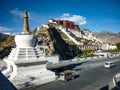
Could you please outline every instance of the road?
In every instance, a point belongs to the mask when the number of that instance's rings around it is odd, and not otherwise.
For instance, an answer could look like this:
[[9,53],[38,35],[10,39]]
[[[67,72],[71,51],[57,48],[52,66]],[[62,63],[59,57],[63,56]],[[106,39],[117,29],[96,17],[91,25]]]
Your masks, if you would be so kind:
[[[108,84],[112,79],[112,78],[115,74],[120,72],[120,57],[112,59],[96,60],[92,60],[88,62],[84,63],[71,66],[69,64],[68,68],[70,67],[74,69],[76,69],[76,70],[79,75],[76,79],[67,81],[68,82],[62,81],[54,81],[47,84],[36,86],[26,89],[21,89],[24,90],[103,90],[102,88]],[[105,69],[103,66],[104,62],[106,62],[107,61],[113,61],[115,62],[117,66],[113,68],[109,69]],[[63,67],[66,68],[68,67]]]

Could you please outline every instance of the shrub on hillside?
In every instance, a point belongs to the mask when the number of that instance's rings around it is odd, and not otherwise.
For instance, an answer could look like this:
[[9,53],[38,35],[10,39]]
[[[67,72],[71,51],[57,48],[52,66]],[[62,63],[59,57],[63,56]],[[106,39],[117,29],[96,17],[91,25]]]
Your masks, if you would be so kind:
[[119,49],[120,51],[120,43],[119,41],[116,45],[117,49]]

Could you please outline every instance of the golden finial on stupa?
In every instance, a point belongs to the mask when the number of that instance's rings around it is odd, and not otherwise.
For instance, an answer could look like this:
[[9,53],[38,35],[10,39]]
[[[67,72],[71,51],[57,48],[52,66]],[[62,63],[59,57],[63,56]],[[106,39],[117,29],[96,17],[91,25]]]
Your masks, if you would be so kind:
[[28,14],[26,10],[24,13],[24,19],[22,32],[21,34],[29,34],[29,29],[28,18]]
[[28,15],[26,10],[24,13],[24,18],[28,18]]

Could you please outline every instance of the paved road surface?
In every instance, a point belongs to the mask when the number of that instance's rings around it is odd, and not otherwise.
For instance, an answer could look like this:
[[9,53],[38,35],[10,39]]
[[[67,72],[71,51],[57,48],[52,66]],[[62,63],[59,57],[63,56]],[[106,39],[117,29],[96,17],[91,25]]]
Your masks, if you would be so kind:
[[[68,82],[60,81],[55,81],[47,84],[36,86],[26,89],[23,90],[102,90],[102,88],[108,84],[111,80],[114,75],[119,72],[120,72],[120,58],[116,58],[114,59],[99,60],[95,61],[93,60],[85,63],[79,64],[75,67],[76,66],[67,66],[70,67],[74,67],[74,69],[76,69],[79,74],[79,77],[73,80],[67,81]],[[115,61],[117,65],[116,67],[109,69],[105,69],[103,66],[104,62],[106,62],[107,61]]]

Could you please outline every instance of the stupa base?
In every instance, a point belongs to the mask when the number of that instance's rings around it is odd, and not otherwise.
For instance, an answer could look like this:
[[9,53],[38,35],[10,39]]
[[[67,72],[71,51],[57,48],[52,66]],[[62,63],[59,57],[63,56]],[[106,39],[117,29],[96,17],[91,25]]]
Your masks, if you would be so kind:
[[[46,63],[45,61],[41,61],[41,65],[40,62],[33,62],[29,64],[30,63],[22,63],[22,64],[20,63],[15,65],[16,64],[11,64],[14,65],[16,67],[17,72],[10,72],[11,71],[13,70],[11,69],[7,70],[9,69],[7,69],[1,72],[12,82],[12,84],[18,89],[20,89],[26,87],[38,85],[44,84],[52,81],[56,80],[56,76],[55,73],[49,70],[47,70],[46,66],[45,62]],[[7,60],[5,61],[8,63],[10,62],[11,61]],[[10,61],[8,62],[6,61]],[[7,72],[8,70],[9,72]]]
[[[29,87],[39,85],[45,84],[56,80],[56,77],[54,73],[48,70],[45,71],[38,75],[38,74],[35,76],[32,75],[32,73],[30,77],[29,75],[27,76],[21,75],[17,75],[12,81],[11,79],[12,84],[18,89]],[[28,72],[30,73],[32,72]],[[34,71],[33,72],[34,74]]]

